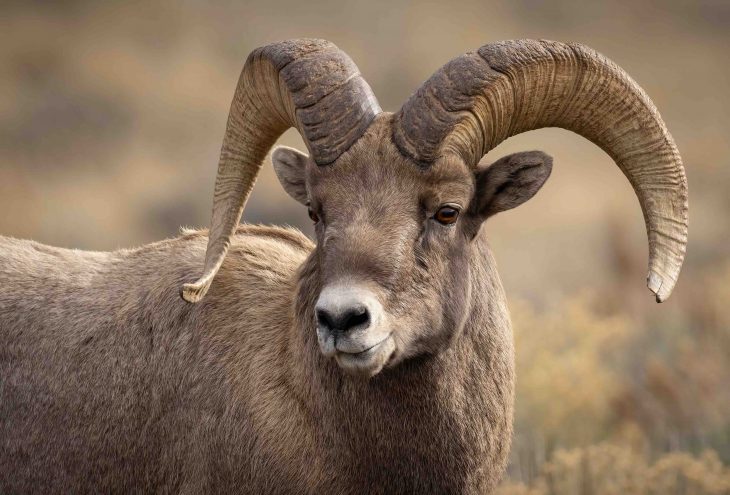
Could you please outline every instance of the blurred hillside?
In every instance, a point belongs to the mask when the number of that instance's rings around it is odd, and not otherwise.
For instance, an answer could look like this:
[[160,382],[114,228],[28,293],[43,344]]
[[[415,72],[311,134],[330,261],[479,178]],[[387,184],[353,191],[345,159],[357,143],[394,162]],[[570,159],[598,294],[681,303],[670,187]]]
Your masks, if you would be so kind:
[[[605,2],[479,1],[260,1],[47,2],[4,0],[0,8],[0,234],[74,248],[107,249],[132,246],[175,235],[181,225],[204,226],[208,224],[217,159],[232,94],[245,57],[255,47],[275,40],[307,36],[331,39],[353,57],[386,110],[395,111],[416,87],[449,59],[491,41],[519,38],[543,38],[584,43],[613,59],[638,81],[658,106],[683,155],[690,186],[690,242],[686,265],[672,299],[657,306],[644,285],[647,249],[641,212],[629,185],[607,155],[586,140],[563,130],[540,130],[513,137],[488,155],[487,162],[519,150],[542,149],[555,157],[554,174],[537,197],[517,210],[498,216],[487,225],[507,292],[512,299],[518,346],[517,434],[510,476],[537,488],[553,465],[564,462],[567,449],[599,444],[628,449],[650,465],[667,452],[686,451],[696,456],[709,448],[721,463],[730,464],[730,318],[725,307],[730,298],[730,98],[726,90],[730,85],[730,3],[724,0],[618,1]],[[306,211],[282,192],[269,165],[264,169],[243,218],[249,222],[290,223],[310,232]],[[290,130],[279,142],[304,149],[298,134]]]

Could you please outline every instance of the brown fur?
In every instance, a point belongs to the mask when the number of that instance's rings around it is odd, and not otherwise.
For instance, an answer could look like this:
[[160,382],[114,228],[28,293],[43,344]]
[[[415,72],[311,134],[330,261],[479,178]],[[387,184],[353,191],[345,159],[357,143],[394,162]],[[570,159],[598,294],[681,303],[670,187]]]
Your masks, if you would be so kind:
[[[325,220],[317,226],[317,246],[295,230],[247,225],[238,228],[228,255],[207,296],[195,306],[181,300],[178,287],[202,266],[208,236],[201,231],[136,249],[107,253],[72,251],[0,237],[0,493],[6,493],[409,493],[484,493],[497,483],[504,469],[512,432],[513,378],[513,341],[503,290],[480,222],[497,206],[503,210],[526,200],[509,184],[516,174],[498,174],[513,198],[495,204],[487,191],[463,163],[448,162],[423,171],[398,153],[390,140],[391,116],[381,115],[362,139],[330,167],[307,166],[308,195]],[[369,380],[349,376],[317,350],[313,306],[323,284],[342,276],[368,280],[376,289],[395,322],[396,351],[384,370]],[[453,228],[435,224],[429,213],[445,200],[463,202],[463,219]]]

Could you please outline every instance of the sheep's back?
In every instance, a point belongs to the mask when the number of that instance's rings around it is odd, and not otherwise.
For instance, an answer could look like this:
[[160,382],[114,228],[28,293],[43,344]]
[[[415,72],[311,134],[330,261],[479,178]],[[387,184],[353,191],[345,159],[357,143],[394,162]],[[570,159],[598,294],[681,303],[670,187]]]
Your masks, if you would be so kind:
[[231,366],[245,375],[240,348],[278,355],[283,344],[281,326],[290,324],[287,310],[298,267],[311,249],[311,242],[293,230],[243,225],[233,239],[229,256],[205,301],[193,306],[178,295],[182,283],[195,279],[202,267],[207,239],[206,232],[186,232],[180,237],[129,250],[106,253],[59,249],[32,242],[0,237],[0,493],[180,490],[204,467],[194,465],[220,448],[218,435],[230,407],[236,381],[231,379]]

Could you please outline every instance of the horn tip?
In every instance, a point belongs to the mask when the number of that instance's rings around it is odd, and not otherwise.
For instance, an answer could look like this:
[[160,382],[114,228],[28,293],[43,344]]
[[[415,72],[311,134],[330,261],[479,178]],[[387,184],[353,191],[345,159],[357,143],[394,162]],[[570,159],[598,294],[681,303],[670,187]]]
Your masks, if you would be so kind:
[[184,284],[181,291],[181,296],[186,302],[191,303],[197,303],[201,301],[207,292],[209,288],[210,284],[205,282],[197,281],[199,282]]
[[647,277],[647,286],[651,292],[655,295],[657,303],[662,303],[669,297],[673,290],[674,284],[671,280],[664,280],[666,279],[653,271],[650,271]]

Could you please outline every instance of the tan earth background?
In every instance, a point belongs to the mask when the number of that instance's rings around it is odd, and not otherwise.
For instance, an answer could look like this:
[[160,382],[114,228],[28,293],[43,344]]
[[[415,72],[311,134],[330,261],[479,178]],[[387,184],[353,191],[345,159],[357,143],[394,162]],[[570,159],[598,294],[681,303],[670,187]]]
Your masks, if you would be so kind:
[[[672,299],[658,306],[644,285],[647,249],[641,211],[627,181],[605,153],[584,139],[561,129],[540,130],[514,137],[489,154],[487,162],[514,151],[540,148],[555,157],[553,176],[534,200],[487,223],[513,313],[517,343],[518,379],[516,430],[512,459],[502,494],[730,494],[730,96],[730,4],[727,0],[619,1],[608,2],[478,1],[254,1],[52,2],[6,0],[0,3],[0,234],[73,248],[101,250],[129,247],[176,235],[180,226],[207,226],[216,164],[231,96],[244,60],[253,47],[291,37],[322,37],[335,42],[353,57],[386,110],[396,111],[414,89],[450,58],[492,41],[519,38],[543,38],[584,43],[612,58],[640,83],[656,103],[683,156],[690,185],[690,241],[686,264]],[[305,210],[283,193],[269,165],[265,167],[244,215],[245,221],[290,224],[312,233]],[[290,130],[279,142],[304,149],[300,137]]]

